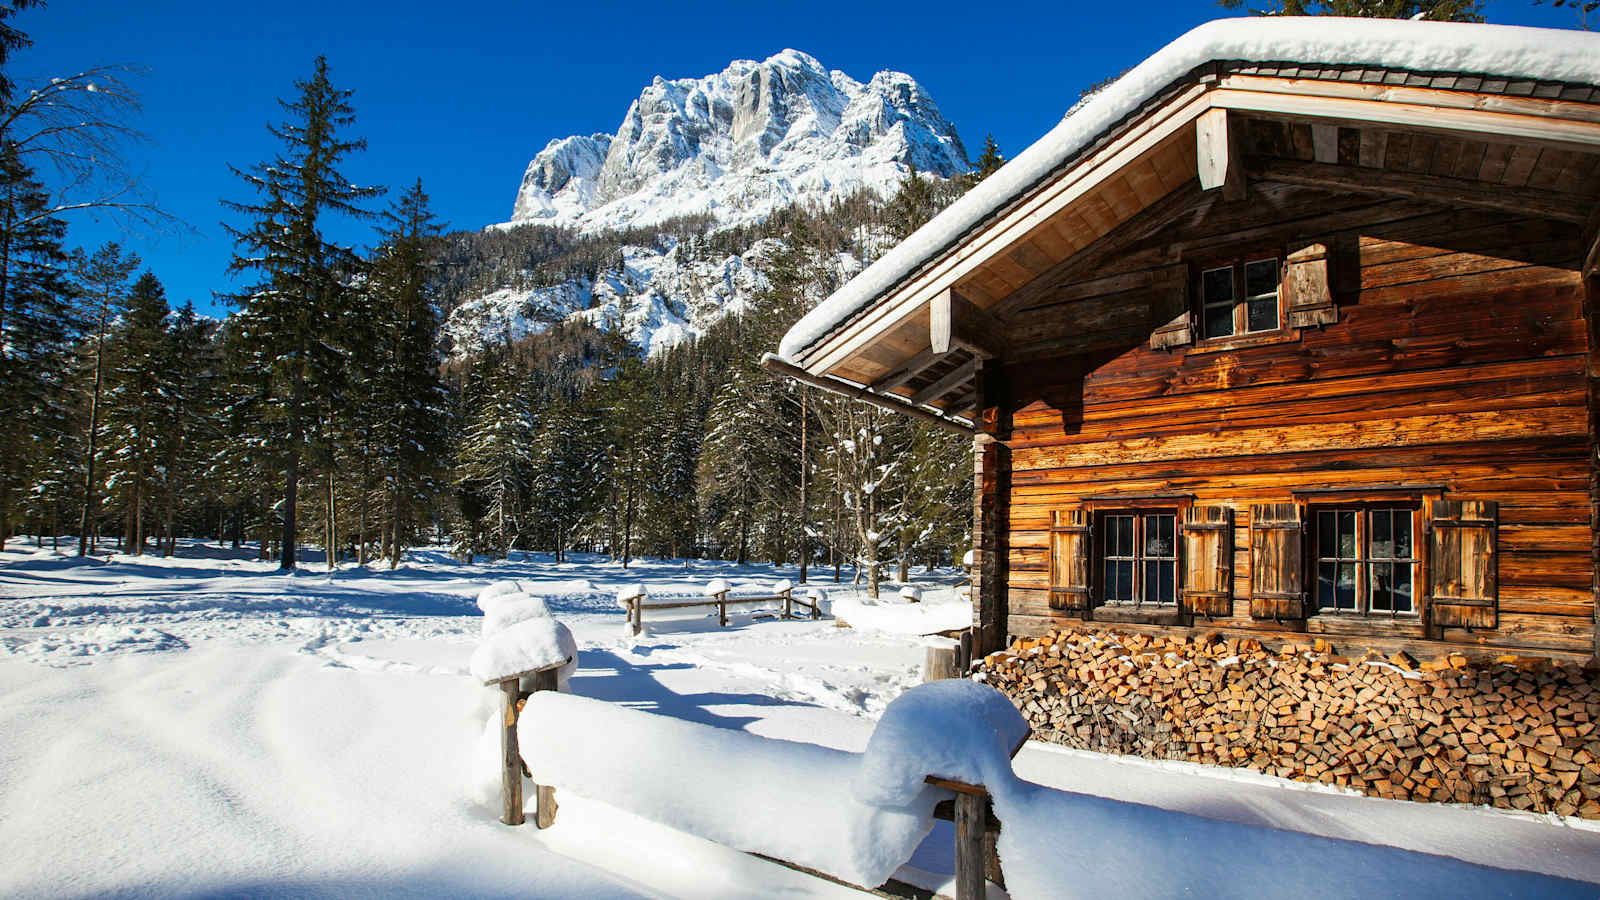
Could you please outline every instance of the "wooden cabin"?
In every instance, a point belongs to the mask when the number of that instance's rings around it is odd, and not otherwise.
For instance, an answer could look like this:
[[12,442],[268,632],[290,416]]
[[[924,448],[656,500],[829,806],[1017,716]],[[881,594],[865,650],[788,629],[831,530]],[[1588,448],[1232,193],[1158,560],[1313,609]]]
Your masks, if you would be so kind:
[[1595,658],[1600,463],[1597,459],[1596,304],[1600,297],[1600,35],[1502,27],[1383,21],[1248,19],[1204,25],[1134,69],[801,321],[766,364],[795,378],[974,435],[976,647],[984,653],[1053,629],[1107,621],[1123,631],[1253,636],[1265,642],[1314,639],[1417,656],[1519,654],[1579,663]]

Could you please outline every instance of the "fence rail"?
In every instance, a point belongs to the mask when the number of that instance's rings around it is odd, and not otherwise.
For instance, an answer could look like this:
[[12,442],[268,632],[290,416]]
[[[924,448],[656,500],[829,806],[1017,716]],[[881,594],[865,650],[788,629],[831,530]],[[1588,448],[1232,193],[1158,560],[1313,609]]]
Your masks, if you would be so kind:
[[632,634],[639,635],[643,629],[643,615],[646,610],[666,610],[715,607],[718,611],[719,627],[726,627],[728,623],[728,606],[737,606],[782,604],[781,618],[786,620],[796,618],[794,610],[799,607],[809,610],[809,618],[813,620],[821,618],[820,604],[817,600],[794,597],[791,588],[768,595],[728,597],[729,591],[720,591],[708,598],[695,600],[679,600],[655,603],[648,602],[648,593],[642,593],[621,599],[626,605]]

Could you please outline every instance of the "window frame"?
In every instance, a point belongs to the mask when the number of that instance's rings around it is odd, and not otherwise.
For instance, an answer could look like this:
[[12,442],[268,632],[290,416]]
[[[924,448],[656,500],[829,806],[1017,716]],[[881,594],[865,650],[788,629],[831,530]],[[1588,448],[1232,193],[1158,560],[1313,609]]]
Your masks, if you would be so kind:
[[[1306,510],[1307,527],[1305,564],[1310,614],[1359,621],[1421,621],[1425,600],[1419,587],[1426,584],[1424,545],[1425,527],[1422,499],[1406,496],[1356,499],[1325,498],[1308,504]],[[1373,513],[1379,511],[1393,513],[1404,512],[1409,521],[1410,557],[1374,557],[1372,550]],[[1372,573],[1375,566],[1409,565],[1411,609],[1372,609],[1373,586],[1377,582]],[[1335,566],[1334,580],[1337,585],[1338,566],[1353,565],[1355,569],[1355,608],[1338,608],[1336,598],[1333,605],[1323,606],[1321,569],[1325,563]],[[1334,557],[1322,554],[1323,515],[1354,514],[1354,557],[1345,557],[1336,545]]]
[[[1213,352],[1296,339],[1300,330],[1289,323],[1286,299],[1287,255],[1284,246],[1259,244],[1189,259],[1191,288],[1189,302],[1193,338],[1189,346],[1190,352]],[[1276,266],[1275,295],[1276,324],[1270,329],[1248,331],[1248,311],[1251,298],[1247,293],[1247,269],[1251,264],[1272,261]],[[1233,333],[1225,335],[1207,335],[1206,311],[1222,304],[1206,302],[1205,274],[1227,268],[1229,272],[1232,295],[1229,301]]]
[[[1091,508],[1090,587],[1089,610],[1096,611],[1174,613],[1181,609],[1184,565],[1181,530],[1183,504],[1163,499],[1156,501],[1098,504]],[[1170,563],[1172,575],[1172,598],[1170,602],[1145,599],[1145,567],[1151,563]],[[1165,516],[1170,519],[1172,534],[1170,556],[1146,556],[1146,517]],[[1132,601],[1111,600],[1107,588],[1107,563],[1112,561],[1128,562],[1132,570]],[[1110,534],[1109,520],[1123,517],[1132,518],[1132,555],[1112,557],[1107,551],[1107,540]]]

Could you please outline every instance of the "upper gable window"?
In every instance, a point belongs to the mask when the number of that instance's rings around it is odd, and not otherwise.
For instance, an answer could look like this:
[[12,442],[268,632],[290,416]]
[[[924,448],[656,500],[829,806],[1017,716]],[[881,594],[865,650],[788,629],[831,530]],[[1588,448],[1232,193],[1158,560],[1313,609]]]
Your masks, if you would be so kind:
[[1202,339],[1213,339],[1276,331],[1281,328],[1282,320],[1280,305],[1280,262],[1277,257],[1240,261],[1231,264],[1202,270],[1200,323]]

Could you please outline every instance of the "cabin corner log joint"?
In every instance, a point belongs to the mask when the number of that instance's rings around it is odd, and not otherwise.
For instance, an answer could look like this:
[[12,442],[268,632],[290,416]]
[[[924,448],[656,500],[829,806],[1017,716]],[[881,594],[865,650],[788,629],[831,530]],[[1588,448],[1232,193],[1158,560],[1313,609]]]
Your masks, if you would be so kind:
[[1487,73],[1412,72],[1392,66],[1216,59],[1151,94],[1039,180],[1002,201],[951,245],[931,254],[789,359],[810,377],[840,379],[975,429],[975,543],[981,568],[973,592],[980,655],[1020,639],[1096,622],[1166,638],[1214,633],[1276,645],[1311,639],[1422,658],[1597,660],[1600,539],[1600,345],[1600,73],[1582,85]]

